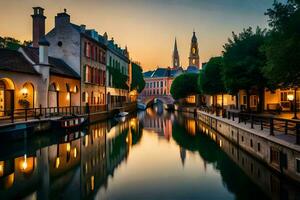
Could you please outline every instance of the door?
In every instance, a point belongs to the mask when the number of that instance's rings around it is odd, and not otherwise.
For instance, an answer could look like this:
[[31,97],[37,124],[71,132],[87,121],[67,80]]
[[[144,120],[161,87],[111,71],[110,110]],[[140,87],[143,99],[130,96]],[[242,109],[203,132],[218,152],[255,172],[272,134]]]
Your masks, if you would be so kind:
[[57,92],[55,91],[49,91],[49,103],[48,103],[50,108],[56,108],[54,109],[55,111],[58,103],[57,100],[58,99],[57,96]]
[[0,117],[3,116],[4,116],[5,103],[4,98],[5,100],[4,94],[5,90],[5,86],[3,82],[1,80],[0,82]]
[[14,110],[14,90],[5,90],[4,93],[4,107],[6,111],[7,109],[7,112],[5,112],[5,115],[11,115],[11,114]]

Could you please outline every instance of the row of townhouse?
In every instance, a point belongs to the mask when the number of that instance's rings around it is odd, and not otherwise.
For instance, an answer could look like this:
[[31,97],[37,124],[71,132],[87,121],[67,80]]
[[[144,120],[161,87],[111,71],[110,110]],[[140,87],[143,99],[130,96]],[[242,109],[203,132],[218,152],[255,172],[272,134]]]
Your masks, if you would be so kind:
[[[279,111],[293,112],[295,107],[300,111],[300,91],[296,89],[296,95],[294,89],[290,88],[284,89],[277,89],[273,91],[265,89],[263,97],[263,109],[266,111],[276,111],[281,112]],[[225,108],[230,109],[234,109],[245,110],[247,107],[247,94],[245,90],[240,90],[237,95],[233,95],[225,94],[223,96],[223,104]],[[249,106],[252,111],[258,111],[260,99],[257,91],[253,90],[249,92]],[[215,104],[222,106],[222,95],[221,94],[214,96],[205,96],[206,101],[206,105],[211,106]]]
[[113,39],[109,40],[107,33],[101,35],[93,29],[86,29],[86,25],[77,25],[71,22],[70,16],[66,11],[59,13],[55,16],[55,24],[52,30],[45,34],[45,27],[46,17],[44,14],[44,9],[40,7],[34,7],[32,16],[33,22],[33,40],[31,46],[21,47],[16,50],[0,49],[0,116],[9,115],[10,111],[23,108],[52,107],[79,106],[84,106],[88,103],[91,106],[111,105],[124,103],[130,101],[129,94],[131,79],[131,64],[127,47],[123,49],[116,44]]

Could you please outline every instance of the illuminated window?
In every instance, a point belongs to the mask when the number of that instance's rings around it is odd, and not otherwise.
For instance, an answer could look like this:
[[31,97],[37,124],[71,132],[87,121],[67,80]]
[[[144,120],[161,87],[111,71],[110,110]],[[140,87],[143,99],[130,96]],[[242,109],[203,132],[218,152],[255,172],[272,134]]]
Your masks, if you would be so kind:
[[196,53],[196,49],[194,47],[192,50],[193,55],[194,54]]
[[88,103],[88,93],[87,92],[83,92],[82,95],[82,101],[86,103]]

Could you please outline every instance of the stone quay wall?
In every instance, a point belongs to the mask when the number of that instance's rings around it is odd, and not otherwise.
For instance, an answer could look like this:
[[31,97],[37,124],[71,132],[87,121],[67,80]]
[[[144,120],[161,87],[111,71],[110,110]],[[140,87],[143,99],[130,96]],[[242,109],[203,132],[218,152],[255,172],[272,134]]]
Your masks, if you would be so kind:
[[273,169],[279,173],[288,177],[300,183],[300,174],[299,169],[297,170],[300,166],[300,146],[269,135],[267,132],[246,128],[241,125],[226,119],[214,116],[198,110],[197,113],[197,118],[208,126],[222,135],[226,138],[240,147],[244,150],[263,162]]

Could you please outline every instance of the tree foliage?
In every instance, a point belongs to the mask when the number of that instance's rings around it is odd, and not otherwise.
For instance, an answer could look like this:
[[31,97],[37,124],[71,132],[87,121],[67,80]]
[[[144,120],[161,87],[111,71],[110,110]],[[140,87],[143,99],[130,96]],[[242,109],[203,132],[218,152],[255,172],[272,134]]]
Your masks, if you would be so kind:
[[171,86],[171,90],[170,91],[173,98],[176,99],[184,98],[190,95],[198,94],[199,92],[199,91],[197,86],[198,74],[186,73],[184,74],[182,74],[177,77],[176,77]]
[[19,48],[21,45],[25,46],[29,46],[27,45],[31,44],[31,41],[23,41],[23,43],[16,39],[12,37],[0,37],[0,48],[4,48],[15,49]]
[[112,76],[112,83],[113,87],[120,89],[123,89],[128,90],[129,88],[128,83],[127,85],[128,77],[129,76],[127,76],[122,73],[121,72],[119,68],[109,67],[107,67],[108,70],[110,75]]
[[143,77],[143,71],[141,67],[137,63],[133,62],[132,63],[132,77],[131,90],[137,90],[139,94],[141,92],[142,92],[143,88],[144,90],[145,85],[145,81]]
[[269,16],[269,24],[271,28],[270,35],[263,49],[264,53],[266,54],[267,60],[266,66],[264,67],[263,71],[265,75],[268,79],[271,84],[276,84],[277,87],[294,87],[300,85],[300,8],[299,10],[300,1],[298,0],[290,1],[285,4],[276,2],[273,4],[273,8],[269,9],[266,14]]
[[200,72],[198,79],[198,87],[201,92],[202,93],[211,95],[215,95],[219,94],[224,93],[226,92],[222,75],[223,59],[222,57],[214,57],[209,60],[209,61],[204,68]]
[[264,75],[263,77],[262,69],[265,64],[266,60],[265,54],[261,52],[260,48],[263,46],[266,36],[266,30],[263,30],[258,27],[254,33],[251,27],[245,29],[239,34],[232,33],[232,39],[228,39],[228,43],[224,45],[223,60],[224,58],[223,77],[226,89],[232,94],[236,94],[240,89],[250,90],[254,87],[262,87],[266,86],[266,81]]

